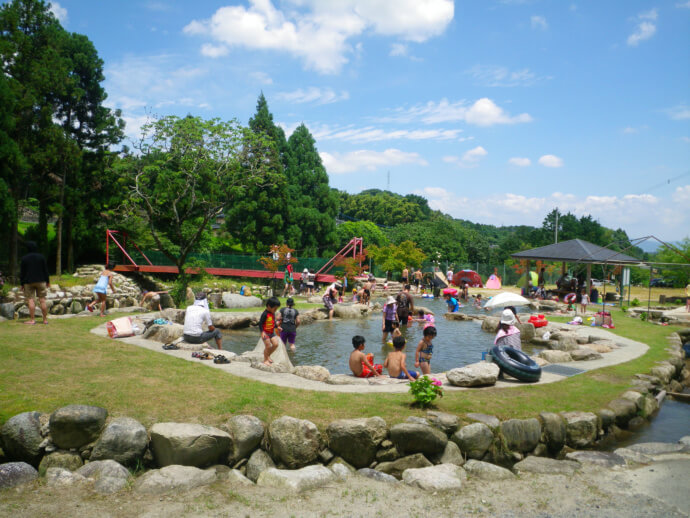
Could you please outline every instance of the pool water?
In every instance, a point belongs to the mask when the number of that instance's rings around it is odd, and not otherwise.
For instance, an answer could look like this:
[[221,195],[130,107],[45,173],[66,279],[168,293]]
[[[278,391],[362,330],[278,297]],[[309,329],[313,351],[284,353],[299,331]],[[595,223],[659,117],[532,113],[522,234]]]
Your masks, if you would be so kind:
[[[349,373],[348,359],[353,349],[351,340],[354,335],[363,335],[367,341],[365,352],[373,352],[376,363],[382,363],[393,347],[382,345],[382,314],[378,313],[368,319],[317,321],[311,324],[297,327],[296,352],[289,352],[293,365],[320,365],[325,367],[333,374]],[[434,351],[431,367],[432,372],[441,372],[480,361],[483,352],[493,346],[494,334],[481,331],[481,321],[448,321],[443,316],[448,307],[443,299],[427,299],[415,298],[415,305],[425,307],[434,312],[438,336],[433,340]],[[260,334],[257,328],[224,332],[223,348],[238,354],[255,349]],[[407,369],[414,369],[414,354],[417,345],[422,338],[423,323],[411,323],[403,333],[407,340]],[[485,313],[469,304],[459,310],[469,314]],[[531,350],[526,344],[522,346],[529,354]],[[494,315],[499,316],[501,311],[493,311]]]

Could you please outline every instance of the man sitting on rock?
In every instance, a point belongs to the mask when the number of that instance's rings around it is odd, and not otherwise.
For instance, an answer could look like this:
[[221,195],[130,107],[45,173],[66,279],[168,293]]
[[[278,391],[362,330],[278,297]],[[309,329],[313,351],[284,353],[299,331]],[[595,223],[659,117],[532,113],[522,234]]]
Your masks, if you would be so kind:
[[[193,344],[202,344],[214,338],[218,349],[222,349],[222,335],[220,331],[213,326],[207,299],[206,293],[201,292],[196,295],[194,303],[187,307],[185,315],[183,337],[185,342]],[[203,331],[203,324],[208,325],[208,331]]]

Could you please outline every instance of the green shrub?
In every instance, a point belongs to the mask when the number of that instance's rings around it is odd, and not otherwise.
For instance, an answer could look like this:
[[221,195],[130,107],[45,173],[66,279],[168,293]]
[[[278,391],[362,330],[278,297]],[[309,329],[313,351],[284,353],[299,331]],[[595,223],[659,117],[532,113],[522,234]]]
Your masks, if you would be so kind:
[[634,298],[631,302],[631,306],[633,307],[637,307],[640,306],[640,301],[636,298]]
[[430,378],[427,376],[423,376],[410,383],[410,392],[413,396],[415,400],[414,403],[424,408],[430,406],[435,399],[444,395],[441,387],[442,382],[435,378]]

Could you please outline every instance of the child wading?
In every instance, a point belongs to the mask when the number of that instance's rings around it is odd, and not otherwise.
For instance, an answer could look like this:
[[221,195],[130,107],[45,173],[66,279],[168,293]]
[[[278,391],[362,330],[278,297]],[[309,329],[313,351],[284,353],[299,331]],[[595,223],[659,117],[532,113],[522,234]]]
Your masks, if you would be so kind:
[[437,333],[435,326],[424,327],[423,333],[423,337],[420,341],[415,352],[415,367],[419,367],[423,375],[424,374],[430,374],[430,363],[433,352],[433,346],[432,342]]
[[260,318],[259,325],[261,332],[261,338],[264,343],[264,364],[269,365],[273,363],[270,357],[272,353],[276,350],[279,344],[278,338],[275,334],[276,324],[276,318],[275,313],[280,305],[280,301],[275,297],[270,297],[266,303],[266,308],[263,312]]
[[382,342],[385,343],[389,333],[393,333],[394,329],[393,323],[397,322],[397,305],[394,297],[389,296],[384,306],[382,311],[383,315],[382,330],[383,333]]
[[405,364],[405,359],[406,355],[403,351],[406,342],[404,337],[400,336],[393,339],[393,346],[395,350],[393,352],[389,353],[384,363],[384,366],[388,371],[390,377],[398,379],[408,379],[413,382],[419,375],[417,372],[412,370],[408,371]]
[[357,335],[352,338],[352,342],[354,350],[351,354],[349,360],[349,365],[351,370],[355,376],[365,378],[375,376],[381,376],[383,367],[381,364],[373,364],[373,354],[364,354],[365,344],[365,339],[363,336]]
[[107,290],[108,285],[114,294],[116,291],[112,283],[113,270],[115,263],[111,261],[106,265],[105,269],[101,273],[97,282],[93,290],[95,297],[93,301],[85,307],[92,313],[96,303],[100,302],[100,316],[104,316],[106,308]]
[[281,308],[277,317],[278,327],[280,330],[280,337],[284,344],[289,345],[291,351],[295,351],[296,329],[299,325],[299,312],[294,307],[294,299],[290,297],[286,300],[287,308]]

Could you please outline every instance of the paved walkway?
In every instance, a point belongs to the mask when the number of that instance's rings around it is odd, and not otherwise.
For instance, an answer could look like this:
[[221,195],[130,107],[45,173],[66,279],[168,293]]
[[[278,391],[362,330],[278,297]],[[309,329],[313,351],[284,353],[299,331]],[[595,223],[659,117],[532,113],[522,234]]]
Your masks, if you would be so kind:
[[[118,340],[163,354],[167,354],[180,359],[202,364],[208,367],[218,369],[233,375],[278,386],[319,391],[353,393],[406,393],[409,389],[408,383],[353,385],[334,385],[307,379],[287,373],[271,373],[252,368],[249,363],[234,361],[229,364],[215,364],[209,360],[203,361],[192,357],[190,351],[176,350],[163,350],[160,342],[137,337],[129,337]],[[618,336],[603,328],[582,326],[573,331],[584,336],[595,336],[613,341],[619,348],[604,354],[602,359],[587,361],[573,361],[561,365],[589,371],[630,361],[643,355],[649,349],[646,344]],[[500,380],[492,387],[455,387],[447,383],[444,374],[435,375],[444,381],[444,390],[448,391],[483,390],[497,388],[508,388],[524,386],[523,382],[508,380]],[[558,382],[567,377],[543,371],[540,381],[529,385]],[[99,336],[107,336],[105,322],[90,331]],[[564,324],[551,324],[556,327],[571,327]],[[158,313],[140,316],[159,316]],[[468,323],[458,323],[463,326]]]

